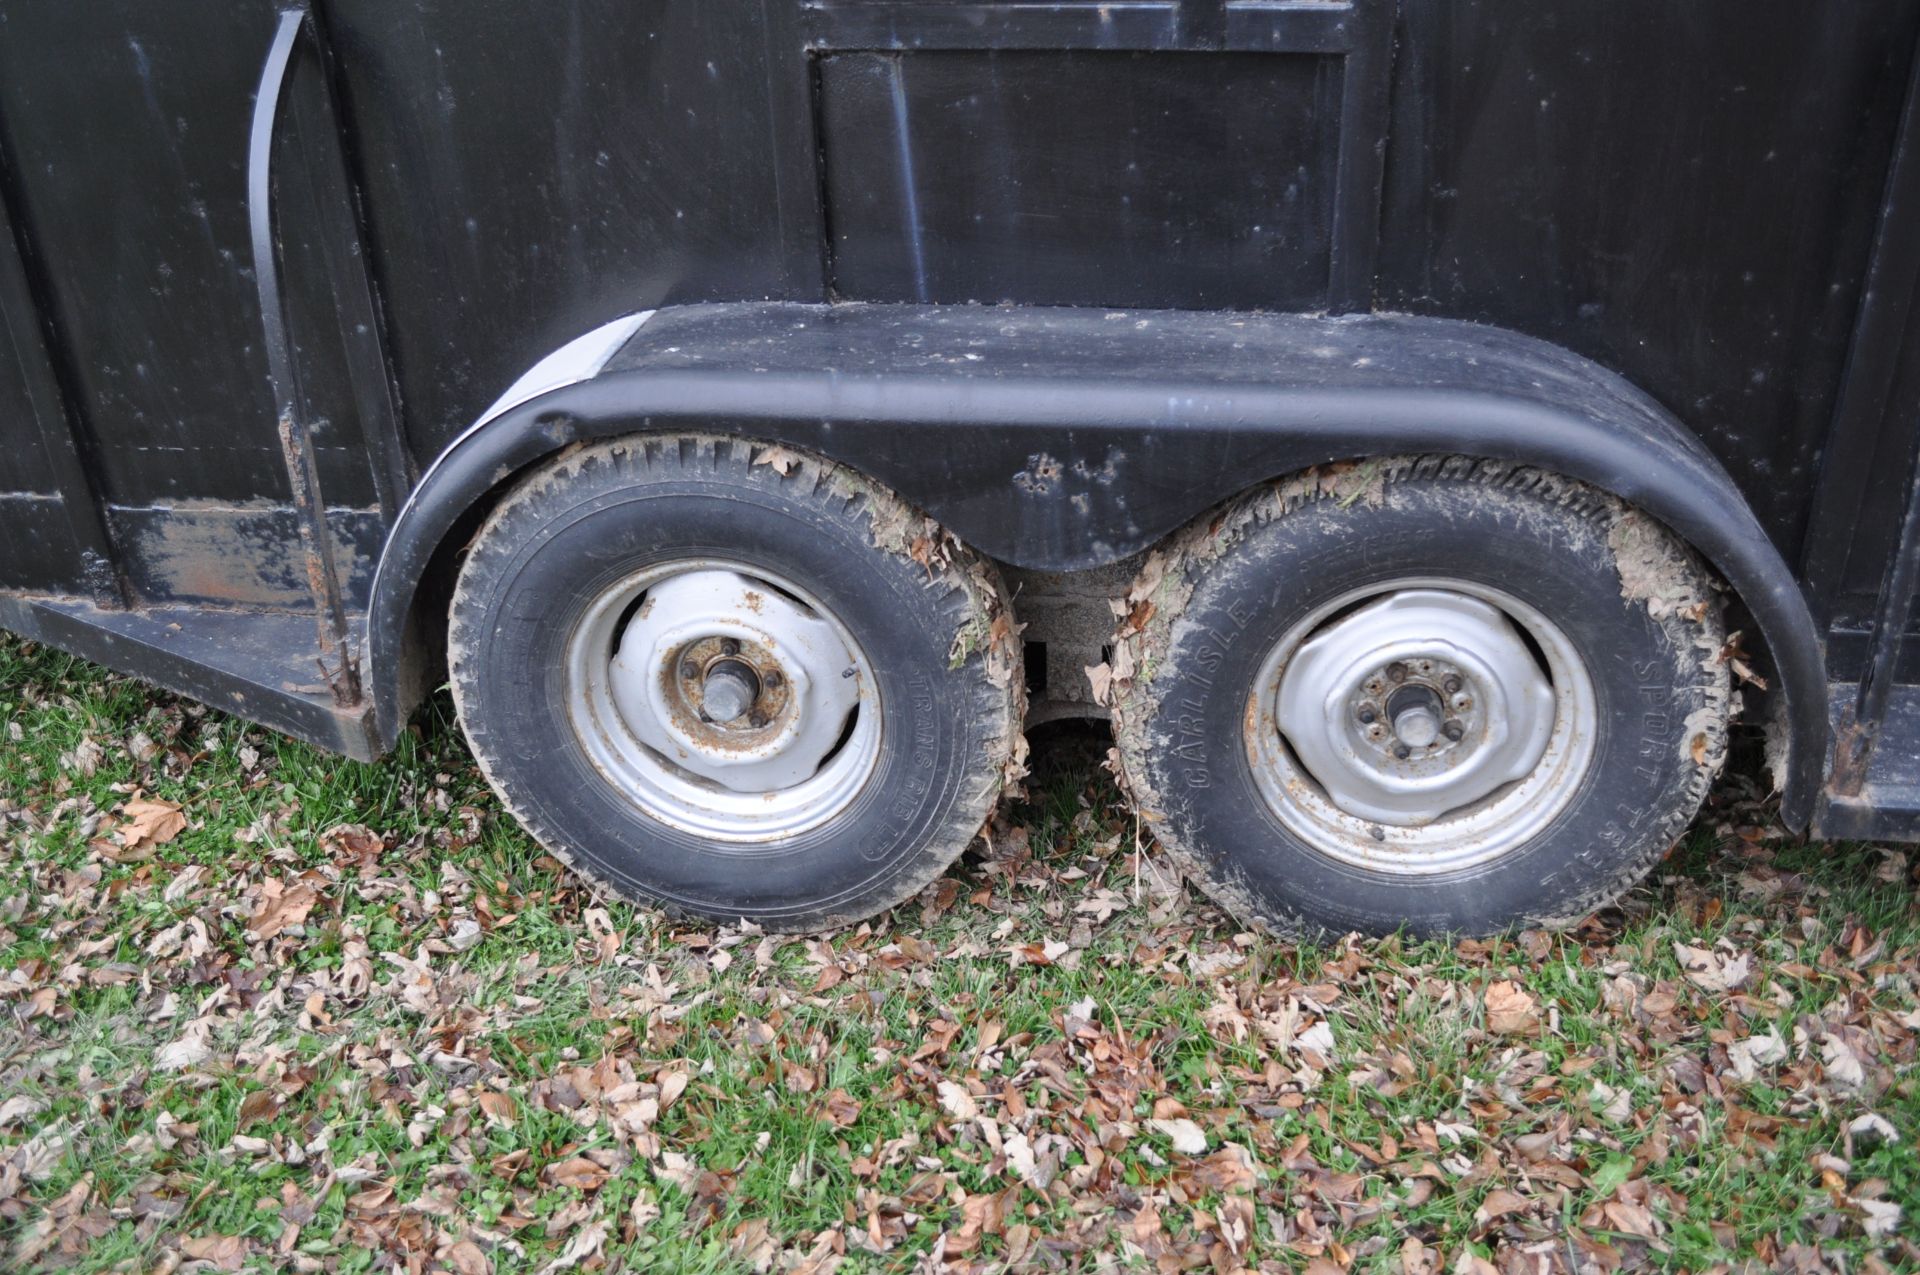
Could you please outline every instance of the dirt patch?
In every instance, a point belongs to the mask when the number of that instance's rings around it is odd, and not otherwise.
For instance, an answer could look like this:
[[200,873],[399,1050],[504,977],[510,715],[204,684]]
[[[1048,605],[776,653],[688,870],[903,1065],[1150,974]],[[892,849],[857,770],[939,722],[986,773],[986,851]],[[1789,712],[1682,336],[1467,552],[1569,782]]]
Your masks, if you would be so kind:
[[1704,599],[1700,572],[1673,535],[1646,515],[1622,506],[1608,530],[1608,542],[1620,574],[1622,597],[1646,604],[1650,615],[1657,619],[1698,606]]

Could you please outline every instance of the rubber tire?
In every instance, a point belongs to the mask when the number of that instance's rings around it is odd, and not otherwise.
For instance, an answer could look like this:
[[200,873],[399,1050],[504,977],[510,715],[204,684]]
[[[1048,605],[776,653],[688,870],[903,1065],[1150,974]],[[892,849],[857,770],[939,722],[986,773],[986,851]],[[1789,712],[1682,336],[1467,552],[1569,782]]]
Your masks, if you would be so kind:
[[[1244,922],[1303,937],[1324,938],[1349,932],[1477,935],[1524,925],[1562,926],[1577,921],[1635,884],[1693,820],[1724,757],[1730,695],[1720,608],[1706,569],[1670,533],[1605,493],[1541,471],[1461,458],[1386,459],[1342,467],[1253,492],[1187,529],[1143,579],[1156,607],[1142,632],[1125,635],[1139,673],[1114,704],[1122,779],[1151,822],[1159,841],[1207,894]],[[1288,832],[1257,788],[1243,734],[1249,690],[1265,657],[1288,630],[1324,603],[1356,588],[1422,576],[1461,578],[1499,588],[1535,607],[1564,631],[1586,660],[1600,708],[1596,757],[1565,812],[1532,840],[1487,865],[1421,878],[1373,871],[1338,862]],[[1656,588],[1637,569],[1624,585],[1619,550],[1629,542],[1643,562],[1658,566]]]
[[[633,900],[716,921],[748,920],[783,931],[820,931],[863,919],[913,896],[944,871],[984,825],[1008,775],[1020,724],[1022,679],[1016,642],[992,651],[983,639],[1008,601],[992,565],[962,548],[889,492],[822,460],[730,439],[703,437],[625,439],[576,450],[527,477],[494,509],[468,550],[453,599],[449,644],[451,680],[462,726],[486,777],[504,804],[542,845],[587,877]],[[749,846],[708,841],[655,820],[591,764],[566,714],[565,651],[589,602],[616,581],[657,562],[705,554],[760,565],[805,587],[851,631],[872,663],[884,713],[878,768],[854,804],[821,827],[781,841]]]

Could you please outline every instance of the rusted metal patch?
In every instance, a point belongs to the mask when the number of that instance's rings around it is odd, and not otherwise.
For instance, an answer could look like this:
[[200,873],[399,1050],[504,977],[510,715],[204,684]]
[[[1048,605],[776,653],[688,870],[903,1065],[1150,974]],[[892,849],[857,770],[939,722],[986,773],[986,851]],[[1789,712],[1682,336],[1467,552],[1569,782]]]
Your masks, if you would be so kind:
[[[111,507],[107,513],[118,542],[126,547],[129,574],[139,594],[153,601],[277,609],[306,609],[311,603],[304,556],[299,550],[294,514],[288,507],[263,501],[240,505],[184,504],[141,508]],[[330,510],[329,527],[336,562],[350,564],[344,580],[347,602],[366,597],[380,542],[380,517],[377,509]]]

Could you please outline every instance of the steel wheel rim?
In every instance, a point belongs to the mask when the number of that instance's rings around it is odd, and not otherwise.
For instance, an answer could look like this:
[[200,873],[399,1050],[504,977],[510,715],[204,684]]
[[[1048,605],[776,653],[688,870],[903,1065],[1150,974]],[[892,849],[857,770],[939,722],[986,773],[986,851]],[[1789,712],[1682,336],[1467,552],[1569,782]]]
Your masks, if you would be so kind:
[[[1419,877],[1473,870],[1516,853],[1553,823],[1584,785],[1597,750],[1599,714],[1591,673],[1564,631],[1535,608],[1498,589],[1470,581],[1423,577],[1353,590],[1318,608],[1286,633],[1265,658],[1249,695],[1243,733],[1256,786],[1275,817],[1308,847],[1342,864],[1374,873]],[[1432,710],[1431,700],[1419,700],[1392,717],[1383,707],[1403,685],[1388,682],[1391,664],[1442,700],[1436,730],[1458,725],[1462,734],[1398,756],[1394,745],[1426,737],[1426,722],[1409,717],[1413,707]],[[1461,784],[1431,778],[1463,768],[1459,748],[1483,749],[1498,736],[1503,750]],[[1420,782],[1368,788],[1365,776],[1385,766]],[[1515,649],[1524,650],[1546,698],[1513,663]],[[1513,632],[1511,646],[1487,623],[1493,613]],[[1443,681],[1461,677],[1463,694],[1447,694]],[[1491,719],[1515,706],[1502,734]],[[1376,707],[1374,721],[1361,720],[1368,704]],[[1517,730],[1538,748],[1513,742]]]
[[[806,590],[777,574],[743,562],[705,558],[658,564],[628,576],[601,591],[577,622],[567,647],[566,696],[569,724],[595,769],[644,815],[706,840],[745,846],[790,838],[821,827],[856,803],[879,768],[883,713],[871,663],[847,627]],[[742,694],[735,665],[744,666],[756,695],[738,718],[717,722],[708,715],[706,695],[721,691],[715,712],[730,712]]]

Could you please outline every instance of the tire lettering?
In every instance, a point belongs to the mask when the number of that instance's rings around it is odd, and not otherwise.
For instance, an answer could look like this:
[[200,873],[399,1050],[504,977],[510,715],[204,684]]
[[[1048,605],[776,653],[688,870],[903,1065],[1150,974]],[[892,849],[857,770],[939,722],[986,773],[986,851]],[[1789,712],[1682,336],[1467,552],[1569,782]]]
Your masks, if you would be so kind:
[[1210,787],[1211,781],[1208,759],[1208,741],[1202,718],[1204,706],[1199,700],[1189,697],[1180,701],[1173,723],[1171,751],[1174,756],[1189,764],[1179,767],[1180,780],[1185,787],[1200,789]]

